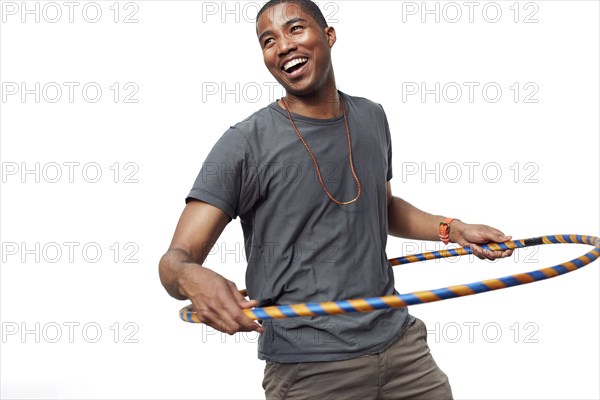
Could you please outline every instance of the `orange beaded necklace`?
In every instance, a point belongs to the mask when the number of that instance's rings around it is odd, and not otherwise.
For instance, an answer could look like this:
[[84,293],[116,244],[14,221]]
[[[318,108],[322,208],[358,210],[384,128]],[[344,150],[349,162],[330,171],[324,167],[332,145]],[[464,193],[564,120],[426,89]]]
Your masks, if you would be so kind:
[[297,135],[305,147],[313,161],[317,172],[319,181],[323,189],[331,201],[338,205],[347,205],[356,202],[360,196],[361,192],[361,186],[353,166],[352,147],[350,134],[344,102],[340,95],[338,94],[342,107],[347,135],[349,154],[349,162],[352,174],[357,186],[357,194],[352,200],[346,201],[339,201],[332,196],[326,187],[324,183],[318,163],[313,153],[301,135],[296,125],[293,120],[289,110],[289,106],[285,98],[282,98],[291,124]]

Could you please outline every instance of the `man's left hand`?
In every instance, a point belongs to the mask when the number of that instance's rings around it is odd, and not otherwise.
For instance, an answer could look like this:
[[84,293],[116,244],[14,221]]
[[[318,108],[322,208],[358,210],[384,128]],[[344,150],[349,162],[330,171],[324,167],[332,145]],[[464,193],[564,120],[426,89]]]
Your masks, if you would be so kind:
[[499,243],[511,240],[511,236],[507,236],[497,229],[485,225],[475,224],[467,224],[457,220],[450,223],[450,241],[457,243],[463,247],[469,247],[474,255],[481,259],[488,259],[493,260],[499,258],[508,257],[514,253],[512,249],[501,251],[494,251],[483,249],[477,245],[492,242]]

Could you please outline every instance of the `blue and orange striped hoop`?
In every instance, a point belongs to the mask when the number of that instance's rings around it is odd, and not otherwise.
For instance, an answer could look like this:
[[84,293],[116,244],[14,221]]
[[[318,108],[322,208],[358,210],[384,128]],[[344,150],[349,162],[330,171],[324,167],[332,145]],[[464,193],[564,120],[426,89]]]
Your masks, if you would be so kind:
[[[305,316],[330,315],[357,312],[364,312],[392,308],[398,308],[476,294],[526,284],[551,278],[576,270],[596,260],[600,255],[600,238],[594,236],[578,235],[550,235],[535,238],[516,240],[500,243],[490,243],[479,247],[495,251],[521,248],[546,244],[572,243],[592,245],[594,249],[583,255],[572,260],[553,266],[529,272],[523,273],[461,285],[457,285],[439,289],[379,297],[334,301],[263,307],[264,308],[245,309],[244,313],[252,320],[278,319]],[[398,265],[441,258],[467,255],[472,253],[468,247],[430,252],[390,259],[391,265]],[[180,318],[184,321],[194,323],[201,323],[190,304],[180,310]]]

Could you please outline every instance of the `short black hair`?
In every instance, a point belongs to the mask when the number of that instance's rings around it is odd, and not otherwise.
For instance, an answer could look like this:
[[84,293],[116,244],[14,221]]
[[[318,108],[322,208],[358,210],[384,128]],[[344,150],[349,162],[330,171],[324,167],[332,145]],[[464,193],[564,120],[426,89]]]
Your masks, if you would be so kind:
[[324,16],[318,6],[313,1],[309,0],[270,0],[264,5],[258,13],[256,19],[257,23],[261,15],[267,10],[272,7],[280,4],[284,4],[289,3],[298,5],[302,10],[313,17],[313,18],[321,28],[329,27]]

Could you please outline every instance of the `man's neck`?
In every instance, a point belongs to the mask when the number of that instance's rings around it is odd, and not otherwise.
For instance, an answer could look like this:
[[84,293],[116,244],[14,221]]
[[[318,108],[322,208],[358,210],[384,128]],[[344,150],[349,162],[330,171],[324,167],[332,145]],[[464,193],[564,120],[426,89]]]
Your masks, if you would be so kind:
[[[330,119],[338,117],[342,114],[341,99],[334,85],[332,90],[322,91],[312,95],[306,96],[297,96],[287,93],[285,99],[290,112],[311,118],[320,119]],[[279,104],[282,108],[286,109],[286,104],[283,100],[279,100]]]

